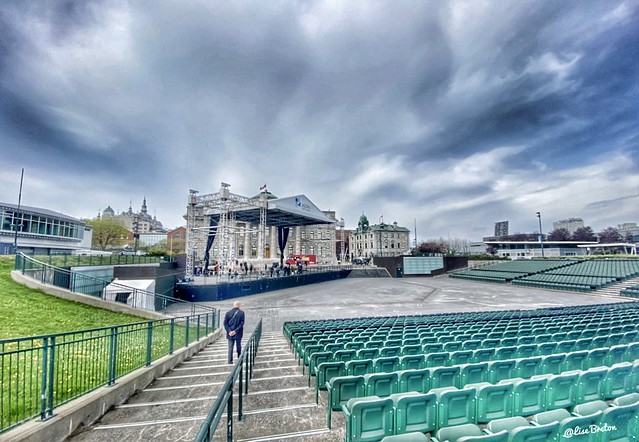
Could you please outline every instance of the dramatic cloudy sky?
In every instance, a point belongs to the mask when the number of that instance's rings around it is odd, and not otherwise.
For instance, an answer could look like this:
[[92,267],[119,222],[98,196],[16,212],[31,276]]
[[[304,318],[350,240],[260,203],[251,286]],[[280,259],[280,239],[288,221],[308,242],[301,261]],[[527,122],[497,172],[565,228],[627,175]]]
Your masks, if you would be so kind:
[[548,232],[554,220],[579,216],[596,231],[624,222],[639,222],[639,4],[638,0],[486,1],[309,1],[124,1],[2,0],[0,4],[0,201],[17,202],[21,167],[26,169],[22,204],[57,210],[76,217],[92,217],[108,205],[119,211],[139,208],[145,194],[151,211],[170,228],[182,224],[189,188],[212,194],[226,181],[236,194],[255,195],[262,184],[279,197],[305,193],[320,209],[332,209],[352,228],[364,212],[374,224],[381,218],[412,228],[416,219],[419,240],[443,236],[477,239],[492,234],[495,221],[510,220],[511,233],[536,231],[538,210]]

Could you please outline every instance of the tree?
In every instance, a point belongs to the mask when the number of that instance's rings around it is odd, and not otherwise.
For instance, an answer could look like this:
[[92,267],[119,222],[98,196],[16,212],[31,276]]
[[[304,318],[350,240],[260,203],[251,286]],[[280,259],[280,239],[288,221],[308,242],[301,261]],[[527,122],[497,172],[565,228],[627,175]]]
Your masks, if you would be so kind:
[[573,234],[572,237],[572,241],[576,241],[593,242],[597,240],[591,227],[586,226],[578,228]]
[[552,231],[548,234],[547,239],[549,241],[567,241],[571,239],[571,235],[569,231],[567,229],[563,228],[559,228]]
[[603,231],[599,235],[599,243],[606,244],[616,243],[621,242],[621,236],[616,228],[612,227],[608,227]]
[[627,231],[624,238],[624,242],[629,243],[634,243],[634,237],[632,233],[633,232]]
[[92,228],[92,248],[98,248],[105,251],[109,246],[120,245],[126,242],[129,232],[125,226],[124,223],[119,220],[111,218],[94,219],[87,222]]
[[414,249],[414,253],[445,253],[445,247],[443,244],[432,241],[427,242],[422,242],[418,247]]
[[486,250],[486,253],[493,256],[497,255],[498,251],[497,247],[493,246],[488,246]]

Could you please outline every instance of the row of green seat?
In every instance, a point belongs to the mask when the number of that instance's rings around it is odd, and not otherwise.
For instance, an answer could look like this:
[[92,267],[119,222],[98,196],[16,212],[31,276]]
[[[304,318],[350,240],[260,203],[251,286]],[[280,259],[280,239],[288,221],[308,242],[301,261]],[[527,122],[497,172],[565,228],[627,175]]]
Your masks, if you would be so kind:
[[[316,400],[319,390],[330,388],[332,379],[337,377],[360,376],[375,373],[402,372],[398,377],[398,391],[422,390],[430,386],[441,386],[443,376],[448,376],[453,385],[463,386],[467,383],[488,381],[492,382],[500,376],[511,376],[528,377],[538,374],[558,374],[564,371],[602,366],[609,366],[618,362],[639,360],[639,341],[631,344],[558,353],[553,353],[551,348],[546,354],[523,352],[501,352],[497,349],[453,352],[453,354],[442,353],[410,355],[343,361],[314,361]],[[449,367],[459,367],[452,370],[443,370]],[[418,373],[409,370],[423,370]],[[430,381],[435,374],[438,378]]]
[[635,285],[635,286],[628,287],[622,290],[621,289],[620,295],[630,297],[639,298],[639,285]]
[[516,285],[526,283],[539,283],[566,286],[570,286],[587,287],[594,290],[598,289],[617,282],[616,278],[589,276],[578,276],[555,274],[543,273],[524,277],[512,282]]
[[[530,421],[520,416],[501,418],[490,421],[483,430],[475,424],[465,424],[443,428],[438,431],[436,437],[429,439],[434,442],[504,442],[511,441],[564,442],[587,441],[591,442],[628,441],[636,440],[639,433],[639,398],[631,394],[620,397],[609,404],[602,401],[595,401],[575,407],[572,413],[566,409],[546,411],[535,414]],[[384,437],[381,442],[413,441],[428,440],[423,432],[405,433],[406,438],[389,436]],[[628,402],[623,400],[630,397]]]
[[439,314],[391,317],[363,318],[353,318],[330,320],[321,320],[286,322],[283,327],[285,336],[291,341],[296,334],[317,331],[339,331],[346,332],[350,330],[401,329],[423,326],[428,327],[443,327],[449,325],[460,326],[464,324],[474,325],[479,324],[489,324],[502,321],[510,322],[525,321],[531,322],[586,318],[602,318],[629,315],[635,316],[639,311],[639,305],[632,303],[615,303],[586,306],[578,306],[529,310],[494,311],[484,312]]
[[[309,384],[316,367],[323,362],[330,362],[372,359],[383,357],[420,356],[426,361],[447,362],[442,365],[493,359],[505,359],[557,353],[565,353],[580,350],[587,350],[623,344],[632,344],[638,341],[639,330],[603,335],[579,338],[580,335],[568,336],[562,334],[530,336],[517,338],[513,337],[498,339],[493,339],[440,342],[421,342],[414,344],[407,340],[398,342],[394,340],[382,341],[332,343],[308,345],[303,348],[299,356],[298,363],[303,365],[303,374],[308,365]],[[570,340],[554,340],[566,337]],[[639,324],[631,327],[639,327]]]
[[386,346],[439,344],[443,345],[445,350],[468,349],[491,346],[549,342],[556,342],[567,339],[575,340],[585,338],[604,338],[611,335],[619,335],[629,333],[636,333],[639,329],[639,316],[624,326],[607,324],[598,324],[567,326],[552,326],[528,328],[496,328],[489,332],[467,330],[463,332],[424,332],[417,334],[351,334],[334,334],[311,336],[301,336],[294,341],[293,349],[299,358],[308,346],[322,346],[338,344],[345,349],[378,348]]
[[609,260],[591,260],[583,261],[574,265],[550,271],[547,273],[553,273],[578,276],[595,276],[615,278],[620,281],[639,276],[639,259],[611,259]]
[[[537,376],[560,375],[578,370],[588,370],[607,365],[612,366],[616,364],[638,360],[636,347],[630,352],[628,346],[619,346],[614,348],[590,352],[578,352],[514,359],[489,361],[448,366],[443,366],[387,372],[370,373],[359,375],[330,376],[335,373],[325,372],[319,376],[316,388],[324,381],[328,393],[326,405],[329,425],[332,411],[339,410],[344,403],[355,397],[362,397],[374,395],[384,397],[394,393],[411,391],[426,392],[433,388],[450,387],[462,388],[469,384],[486,382],[496,383],[503,379],[518,378],[533,378]],[[639,361],[632,378],[639,386]]]
[[494,384],[482,383],[468,385],[462,389],[452,387],[436,388],[424,393],[413,392],[405,393],[395,393],[386,396],[372,395],[350,399],[341,405],[346,421],[346,440],[353,442],[376,440],[389,435],[415,432],[440,434],[444,428],[470,424],[475,425],[489,423],[501,419],[528,416],[552,410],[577,408],[580,404],[617,398],[638,392],[639,361],[633,365],[629,363],[619,364],[609,368],[601,367],[585,371],[575,371],[558,375],[536,376],[530,379],[506,379]]

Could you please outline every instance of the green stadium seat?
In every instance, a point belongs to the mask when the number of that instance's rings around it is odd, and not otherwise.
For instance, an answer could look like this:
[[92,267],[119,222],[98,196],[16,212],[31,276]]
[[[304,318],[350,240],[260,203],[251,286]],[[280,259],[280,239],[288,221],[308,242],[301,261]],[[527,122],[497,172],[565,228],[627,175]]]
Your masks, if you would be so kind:
[[524,417],[520,416],[514,416],[510,417],[505,417],[499,418],[492,420],[486,425],[486,429],[491,433],[495,433],[503,431],[507,431],[510,435],[516,428],[522,427],[526,427],[530,426],[529,422]]
[[364,348],[356,351],[357,357],[357,359],[363,360],[364,359],[374,359],[378,357],[379,355],[379,349],[377,348]]
[[622,395],[632,392],[632,390],[635,385],[631,384],[632,378],[632,364],[628,362],[621,362],[610,367],[602,384],[602,395],[605,400],[609,400]]
[[513,383],[493,384],[485,383],[487,384],[478,384],[474,389],[476,392],[477,409],[476,416],[476,422],[481,423],[485,423],[495,419],[505,418],[512,416],[513,410]]
[[542,362],[540,368],[540,374],[558,374],[562,372],[563,364],[565,360],[566,354],[562,353],[556,354],[550,354],[542,357]]
[[346,403],[350,399],[365,396],[366,386],[364,376],[344,376],[332,378],[328,383],[327,388],[328,392],[327,413],[327,427],[331,429],[331,415],[332,410],[341,410],[342,405]]
[[425,368],[425,356],[422,354],[408,354],[400,357],[400,369],[403,370],[414,369],[418,369]]
[[437,429],[476,422],[476,398],[474,389],[440,388],[431,390],[437,397]]
[[639,342],[632,342],[634,343],[629,343],[627,347],[625,359],[628,361],[634,361],[639,359]]
[[379,357],[389,357],[398,356],[402,354],[402,347],[399,345],[395,346],[385,346],[379,349]]
[[512,378],[515,371],[517,361],[514,359],[510,359],[506,360],[496,360],[488,362],[488,381],[492,383],[496,383],[503,379],[507,379]]
[[527,358],[532,357],[537,355],[538,345],[536,344],[519,344],[515,353],[515,358]]
[[547,379],[543,378],[537,379],[524,379],[515,381],[513,385],[513,415],[528,416],[545,411],[546,403],[545,397],[546,393]]
[[441,353],[443,350],[443,344],[439,343],[425,343],[427,344],[422,344],[422,349],[423,353],[427,355],[435,353]]
[[517,359],[515,370],[513,374],[518,377],[529,378],[536,374],[540,374],[541,371],[542,357],[538,356],[529,357]]
[[516,357],[518,346],[505,346],[503,347],[497,347],[495,350],[494,360],[513,359]]
[[399,392],[409,392],[413,391],[420,392],[427,392],[430,388],[430,371],[427,369],[414,369],[410,370],[404,370],[399,372]]
[[578,404],[573,407],[573,414],[580,416],[586,416],[594,414],[598,411],[602,411],[606,410],[609,406],[605,401],[601,400],[595,400]]
[[574,392],[580,373],[572,371],[573,372],[564,372],[560,374],[548,376],[546,392],[546,409],[550,410],[558,408],[569,408],[575,405],[575,396]]
[[573,351],[566,354],[566,357],[562,367],[562,371],[582,370],[584,368],[585,362],[588,356],[588,351],[584,350],[578,351]]
[[561,353],[557,348],[557,343],[555,342],[543,342],[537,344],[537,348],[536,355],[543,356],[554,354],[558,354]]
[[639,402],[639,393],[628,393],[630,394],[623,395],[616,398],[612,401],[612,404],[616,406],[628,405],[633,404]]
[[351,376],[356,375],[362,375],[373,372],[373,359],[357,359],[346,362],[345,366],[346,370],[346,374]]
[[330,362],[324,362],[319,364],[316,368],[315,395],[316,403],[318,403],[319,390],[326,390],[326,382],[327,382],[334,377],[347,375],[344,361],[334,361]]
[[564,408],[558,408],[558,409],[541,412],[535,414],[532,418],[532,422],[538,425],[544,425],[555,422],[558,423],[572,416],[568,410]]
[[463,342],[462,347],[463,350],[475,350],[481,347],[481,340],[477,339],[470,339]]
[[369,442],[378,441],[387,436],[394,435],[393,422],[394,418],[393,401],[389,398],[373,397],[353,398],[341,407],[345,417],[346,425],[345,441],[349,442]]
[[389,397],[393,401],[395,413],[395,421],[394,433],[398,434],[416,432],[425,433],[435,431],[436,427],[437,399],[435,394],[429,393],[424,393],[413,392],[409,393],[395,393]]
[[435,353],[430,353],[425,356],[425,367],[439,367],[443,366],[450,365],[449,360],[449,353],[445,352],[439,352]]
[[309,356],[308,373],[308,386],[310,386],[311,378],[313,376],[315,376],[315,370],[318,365],[324,362],[328,362],[332,361],[333,353],[324,351],[320,351],[322,352],[317,352],[313,353]]
[[334,353],[333,360],[336,361],[340,361],[347,362],[351,360],[355,360],[357,356],[356,355],[356,350],[352,349],[340,349],[342,350],[338,350]]
[[612,407],[610,407],[603,412],[597,426],[602,430],[611,430],[609,431],[600,431],[597,434],[602,442],[611,442],[636,441],[639,436],[639,402],[634,404]]
[[515,428],[509,436],[509,442],[550,442],[556,440],[554,439],[560,424],[557,422],[541,425],[530,425],[526,427],[523,426]]
[[602,399],[603,397],[603,382],[609,371],[607,367],[594,367],[594,368],[581,372],[579,375],[575,390],[575,399],[576,403],[587,402]]
[[379,357],[373,360],[373,371],[376,373],[387,373],[399,370],[400,368],[400,360],[399,356],[390,356],[386,357]]
[[337,352],[338,350],[342,350],[344,349],[344,345],[339,343],[331,343],[325,345],[323,351],[333,353]]
[[585,350],[589,350],[591,347],[592,349],[591,345],[593,338],[580,338],[575,340],[574,350],[577,351]]
[[483,436],[484,434],[480,428],[476,425],[472,423],[466,423],[468,424],[463,424],[445,427],[439,429],[436,434],[436,441],[441,442],[458,442],[460,438],[468,436]]
[[486,382],[488,379],[488,362],[481,362],[477,363],[461,364],[460,367],[460,386],[482,382]]
[[345,343],[345,344],[344,348],[347,350],[354,350],[356,351],[361,349],[364,348],[364,342],[360,342],[353,341]]
[[419,432],[410,432],[412,433],[396,434],[398,435],[387,436],[382,439],[381,442],[428,442],[429,438],[426,434]]
[[364,375],[367,396],[372,396],[387,397],[394,393],[399,393],[399,372],[395,371],[393,372],[372,373]]
[[426,369],[430,371],[430,378],[431,388],[436,388],[445,387],[449,386],[460,387],[460,376],[461,370],[459,366],[452,366],[448,367],[442,366],[437,367],[430,367]]
[[492,360],[495,353],[495,347],[491,348],[482,348],[474,350],[473,354],[472,363],[486,362]]
[[450,353],[451,365],[457,365],[470,363],[472,359],[473,355],[473,350],[457,350],[459,351],[454,351]]
[[423,355],[423,352],[421,344],[404,344],[402,347],[402,355]]
[[459,438],[456,442],[507,442],[509,437],[508,433],[505,431],[500,432],[492,434],[485,434],[481,436],[464,436]]
[[606,366],[605,361],[608,354],[608,348],[597,348],[589,350],[588,358],[586,360],[586,364],[588,368],[593,367]]
[[623,344],[618,345],[614,345],[609,348],[608,355],[606,359],[606,366],[610,366],[624,361],[627,350],[627,345]]
[[[600,409],[591,414],[583,416],[575,416],[564,419],[559,423],[556,440],[559,442],[595,442],[599,440],[599,434],[591,430],[591,426],[597,426],[602,412]],[[579,433],[575,431],[577,429],[582,429],[585,431]]]

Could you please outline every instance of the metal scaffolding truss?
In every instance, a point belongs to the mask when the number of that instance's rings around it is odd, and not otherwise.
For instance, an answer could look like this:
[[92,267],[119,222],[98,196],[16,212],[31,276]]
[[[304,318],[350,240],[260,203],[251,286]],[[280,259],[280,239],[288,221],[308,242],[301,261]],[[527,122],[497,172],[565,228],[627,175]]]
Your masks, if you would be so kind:
[[[298,226],[335,224],[335,220],[329,218],[304,195],[298,195],[279,199],[266,191],[252,198],[230,193],[230,184],[222,183],[219,192],[203,195],[195,190],[190,190],[187,207],[187,230],[186,275],[193,276],[196,264],[204,259],[203,252],[210,234],[214,233],[217,246],[217,258],[225,264],[235,257],[238,227],[235,221],[258,226],[257,259],[264,259],[267,241],[268,227],[288,228]],[[211,223],[212,217],[217,223]]]
[[[260,208],[260,201],[229,192],[230,185],[222,182],[220,191],[212,194],[200,195],[194,190],[190,190],[189,199],[187,207],[187,233],[186,276],[193,276],[195,263],[204,257],[198,256],[206,242],[210,229],[210,216],[218,216],[217,234],[219,248],[223,262],[233,258],[235,248],[234,239],[235,235],[231,234],[232,226],[234,224],[236,211],[251,208]],[[260,225],[260,232],[265,231],[267,227]],[[263,249],[260,253],[263,257]],[[263,248],[263,241],[261,247]]]

